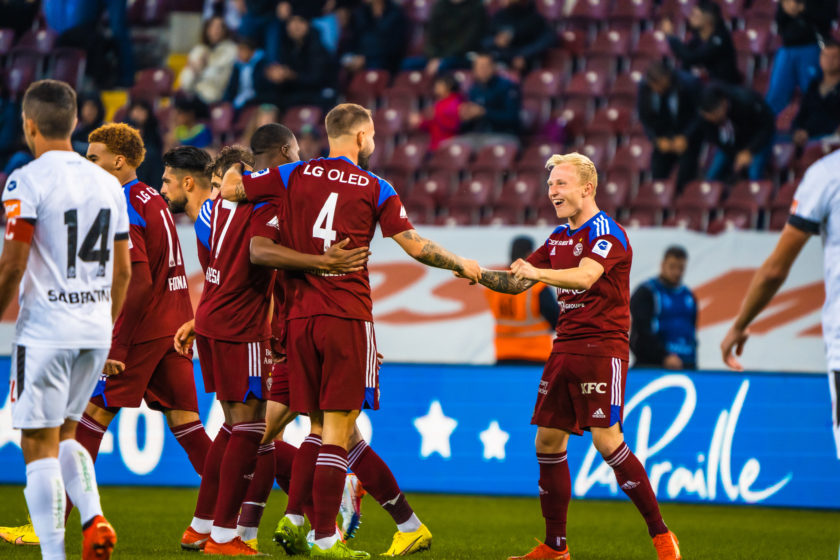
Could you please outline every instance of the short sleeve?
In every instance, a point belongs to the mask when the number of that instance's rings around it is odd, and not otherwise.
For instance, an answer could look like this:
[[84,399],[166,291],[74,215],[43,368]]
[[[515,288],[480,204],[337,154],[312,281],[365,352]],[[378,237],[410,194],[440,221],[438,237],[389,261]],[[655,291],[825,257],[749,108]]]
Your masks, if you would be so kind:
[[377,217],[382,233],[383,237],[392,237],[402,232],[414,229],[408,217],[405,209],[399,197],[391,184],[382,179],[379,179],[379,196],[377,202]]
[[249,237],[265,237],[279,244],[282,240],[280,223],[276,209],[273,205],[266,203],[261,203],[254,206],[249,224]]
[[588,250],[584,253],[583,257],[592,259],[600,264],[604,269],[604,274],[608,273],[613,267],[626,259],[627,255],[627,250],[624,244],[616,237],[612,235],[603,235],[592,240]]
[[243,185],[247,201],[255,203],[269,201],[275,202],[279,199],[283,199],[290,179],[291,173],[304,162],[295,162],[280,166],[276,168],[269,168],[256,172],[243,174]]
[[537,268],[544,269],[552,268],[551,267],[550,259],[548,249],[548,240],[543,245],[533,252],[526,260],[533,266]]
[[819,161],[808,169],[795,193],[788,222],[793,226],[807,233],[819,235],[821,227],[828,215],[830,206],[830,197],[838,188],[838,178],[833,174],[826,173],[824,162]]
[[210,249],[211,220],[213,205],[213,201],[209,199],[202,204],[199,212],[198,217],[194,225],[197,241],[209,251]]
[[146,222],[131,202],[127,202],[129,226],[129,246],[131,262],[148,262],[146,243]]
[[[116,216],[114,222],[114,240],[124,240],[129,238],[130,226],[130,221],[127,201],[122,188],[118,188],[115,198],[116,212]],[[137,215],[137,212],[132,208],[133,213]],[[142,223],[145,228],[145,220]]]
[[37,210],[41,200],[40,195],[24,175],[18,171],[14,171],[9,177],[6,183],[2,198],[7,218],[21,218],[31,220],[36,220],[38,215]]

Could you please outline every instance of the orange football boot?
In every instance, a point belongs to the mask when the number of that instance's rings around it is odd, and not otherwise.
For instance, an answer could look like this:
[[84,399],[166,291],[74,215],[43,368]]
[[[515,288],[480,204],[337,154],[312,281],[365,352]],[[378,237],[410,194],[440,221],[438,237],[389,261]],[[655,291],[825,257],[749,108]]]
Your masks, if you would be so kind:
[[210,533],[199,533],[190,526],[183,533],[180,544],[183,550],[192,551],[199,551],[203,550],[207,541],[210,537]]
[[570,560],[570,555],[568,547],[561,551],[555,550],[537,539],[534,539],[539,543],[535,548],[525,555],[521,556],[512,556],[507,559],[509,560]]
[[83,531],[82,560],[107,560],[109,559],[117,541],[117,537],[113,527],[103,516],[97,515],[87,523],[87,527]]
[[670,532],[657,535],[653,537],[653,543],[656,550],[659,560],[682,560],[680,553],[678,540],[673,532],[669,531]]
[[207,541],[203,549],[204,554],[208,554],[230,556],[269,556],[255,550],[248,545],[238,536],[228,542],[224,543],[218,543],[210,537]]

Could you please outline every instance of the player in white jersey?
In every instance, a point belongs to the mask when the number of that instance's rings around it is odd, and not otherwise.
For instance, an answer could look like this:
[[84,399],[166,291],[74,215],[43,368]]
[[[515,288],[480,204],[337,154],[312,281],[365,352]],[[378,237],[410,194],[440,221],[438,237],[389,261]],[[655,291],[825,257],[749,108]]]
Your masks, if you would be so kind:
[[733,348],[739,357],[749,335],[748,326],[770,301],[784,282],[795,260],[811,235],[821,235],[824,249],[824,277],[826,297],[822,312],[822,326],[829,378],[829,385],[832,402],[833,434],[840,460],[840,414],[838,396],[840,389],[840,150],[822,158],[809,167],[796,192],[788,221],[773,252],[758,270],[752,280],[738,316],[721,344],[723,359],[729,367],[740,371],[744,368],[733,355]]
[[10,174],[2,196],[8,220],[3,250],[0,256],[0,314],[7,308],[18,289],[20,305],[12,354],[11,377],[12,427],[22,430],[21,443],[26,469],[25,497],[44,558],[64,559],[65,492],[79,509],[83,526],[83,559],[108,559],[117,540],[113,529],[102,514],[92,461],[87,451],[74,439],[76,428],[104,366],[110,348],[112,325],[123,303],[131,273],[128,243],[129,225],[125,199],[117,179],[73,151],[69,137],[76,124],[76,95],[63,81],[43,80],[29,86],[23,100],[24,135],[36,160]]

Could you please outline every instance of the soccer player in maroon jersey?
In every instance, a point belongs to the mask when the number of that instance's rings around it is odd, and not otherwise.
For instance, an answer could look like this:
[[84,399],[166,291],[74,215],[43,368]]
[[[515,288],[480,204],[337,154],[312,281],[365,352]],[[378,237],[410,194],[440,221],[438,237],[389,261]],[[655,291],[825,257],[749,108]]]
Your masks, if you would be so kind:
[[177,353],[172,346],[172,337],[180,325],[193,315],[180,245],[174,222],[166,203],[156,190],[138,181],[136,171],[146,153],[139,132],[125,124],[107,124],[90,133],[87,158],[118,178],[123,187],[129,211],[132,271],[126,302],[113,329],[113,341],[105,370],[77,430],[77,438],[95,461],[105,430],[121,407],[137,408],[144,400],[150,408],[162,411],[173,434],[184,449],[197,473],[201,474],[210,441],[199,418],[192,360]]
[[[315,541],[311,556],[334,558],[368,558],[368,553],[350,550],[336,536],[334,526],[348,464],[348,450],[356,419],[362,407],[378,408],[378,373],[367,269],[355,273],[334,275],[312,272],[289,274],[290,300],[287,340],[291,391],[291,409],[310,414],[313,436],[321,435],[320,452],[307,454],[308,467],[299,471],[296,459],[293,484],[299,472],[308,474],[312,481]],[[368,247],[378,222],[384,236],[393,238],[410,256],[430,266],[452,270],[477,281],[480,267],[473,261],[468,261],[419,236],[410,223],[399,198],[390,183],[363,169],[375,147],[373,122],[369,110],[354,104],[340,104],[329,112],[325,122],[330,145],[330,157],[263,170],[244,178],[236,167],[228,171],[222,183],[222,196],[277,200],[289,217],[288,232],[292,249],[319,255],[340,239],[351,238],[350,247]],[[274,536],[296,550],[305,540],[303,511],[287,511]],[[421,523],[414,531],[399,531],[388,554],[413,552],[430,546],[431,535]]]
[[480,284],[502,293],[520,293],[539,281],[557,288],[560,310],[553,350],[540,381],[532,423],[538,426],[536,448],[540,472],[539,486],[542,511],[546,524],[546,540],[527,554],[510,559],[569,559],[569,550],[566,541],[566,517],[571,494],[571,480],[565,454],[570,434],[582,435],[584,429],[591,431],[594,446],[614,470],[618,483],[643,515],[660,560],[675,560],[681,558],[676,537],[664,524],[657,501],[644,468],[623,440],[622,428],[625,384],[629,355],[629,280],[632,252],[626,233],[615,221],[597,208],[595,201],[597,174],[594,164],[585,155],[573,154],[551,156],[547,163],[550,173],[548,194],[559,218],[568,222],[556,228],[544,245],[527,259],[514,261],[510,271],[481,270]]

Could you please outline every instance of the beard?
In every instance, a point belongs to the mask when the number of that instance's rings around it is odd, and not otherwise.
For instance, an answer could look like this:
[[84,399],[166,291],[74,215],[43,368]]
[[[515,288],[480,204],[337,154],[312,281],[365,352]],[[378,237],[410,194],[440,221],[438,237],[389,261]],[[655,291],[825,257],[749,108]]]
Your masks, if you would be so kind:
[[163,196],[167,203],[171,212],[174,214],[184,213],[187,202],[186,196],[182,199],[177,200],[168,198],[169,197]]
[[370,154],[365,155],[360,153],[358,157],[358,165],[361,169],[365,170],[369,170]]

